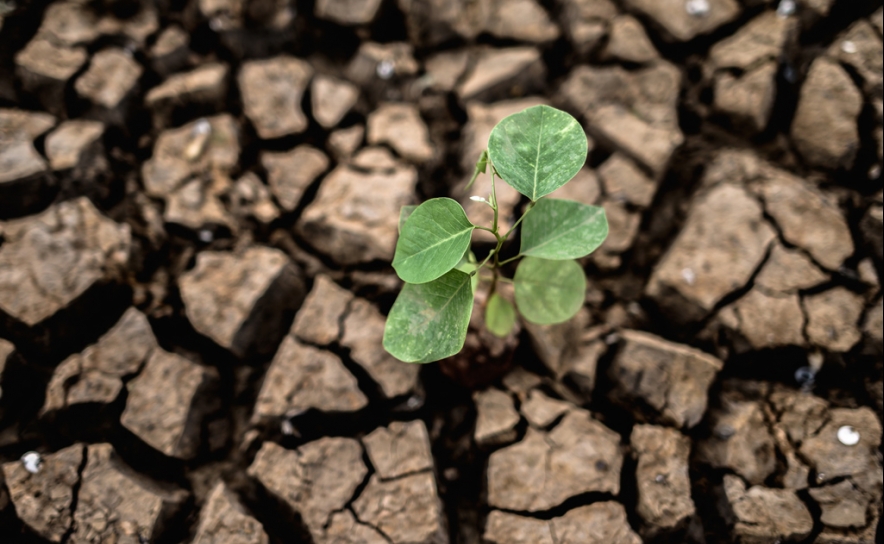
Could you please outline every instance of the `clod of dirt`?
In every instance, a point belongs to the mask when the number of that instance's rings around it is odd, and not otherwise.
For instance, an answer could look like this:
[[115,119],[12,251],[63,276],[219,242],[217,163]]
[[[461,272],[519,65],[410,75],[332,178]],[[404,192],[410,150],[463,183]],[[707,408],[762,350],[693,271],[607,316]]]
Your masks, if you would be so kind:
[[814,344],[836,352],[847,352],[861,339],[861,333],[857,326],[861,318],[865,301],[862,297],[842,287],[836,287],[821,293],[804,297],[804,306],[808,315],[808,320],[806,332],[809,340]]
[[626,0],[625,4],[628,9],[638,12],[662,29],[666,38],[681,41],[688,41],[700,35],[709,33],[721,26],[737,18],[741,11],[741,5],[734,0],[708,0],[703,3],[702,9],[696,8],[691,12],[689,4],[681,0]]
[[801,251],[787,248],[778,242],[774,242],[768,259],[761,271],[755,278],[755,285],[769,291],[787,294],[817,286],[827,280],[829,276],[823,272],[808,259]]
[[263,353],[272,352],[285,332],[284,317],[300,306],[305,290],[298,269],[281,251],[264,247],[252,247],[239,254],[207,251],[197,255],[196,266],[181,277],[179,283],[187,317],[198,332],[207,336],[239,357],[243,357],[252,352]]
[[572,408],[569,403],[549,397],[538,390],[531,390],[528,394],[527,399],[522,402],[520,410],[530,424],[538,428],[547,428],[568,411]]
[[768,247],[775,237],[775,231],[763,218],[761,205],[741,187],[724,183],[700,195],[693,203],[684,227],[652,273],[645,292],[668,314],[683,320],[699,320],[727,295],[745,285],[764,258]]
[[860,20],[849,27],[844,34],[833,42],[827,52],[829,56],[853,68],[862,77],[864,84],[864,90],[871,95],[880,95],[882,87],[882,70],[884,70],[884,48],[880,34],[868,21]]
[[328,437],[306,444],[295,450],[288,450],[272,442],[264,442],[248,471],[248,475],[258,480],[271,495],[298,513],[313,538],[319,542],[325,542],[324,529],[333,513],[342,509],[348,504],[357,488],[362,482],[368,471],[362,460],[362,448],[357,440],[335,437]]
[[270,540],[259,522],[245,511],[244,507],[223,482],[218,482],[211,492],[200,514],[200,519],[194,540],[194,544],[267,544]]
[[783,294],[757,286],[737,301],[721,310],[717,318],[725,326],[739,333],[749,345],[744,345],[739,342],[734,342],[735,351],[759,350],[769,348],[775,348],[793,345],[798,346],[804,345],[805,318],[798,293]]
[[104,154],[101,139],[105,131],[105,125],[97,121],[81,120],[72,120],[63,122],[47,136],[45,145],[46,153],[52,170],[59,171],[77,168],[80,172],[89,172],[93,180],[103,168],[100,161]]
[[395,77],[400,78],[415,75],[419,69],[419,65],[415,59],[412,45],[404,42],[380,43],[365,41],[360,46],[356,54],[351,60],[346,69],[345,74],[349,80],[361,86],[366,90],[378,91],[389,87],[386,81]]
[[301,107],[302,98],[313,74],[311,65],[302,60],[288,56],[281,56],[269,59],[249,61],[243,64],[237,77],[245,114],[253,124],[258,135],[264,139],[277,138],[303,132],[308,127],[308,120]]
[[716,110],[732,118],[736,126],[749,128],[750,132],[760,132],[767,126],[776,99],[776,78],[778,66],[776,61],[767,61],[738,77],[728,72],[723,72],[716,77],[714,91],[714,106]]
[[327,150],[340,162],[344,162],[359,148],[363,141],[365,129],[362,125],[354,125],[344,129],[336,130],[330,133],[327,142]]
[[650,206],[657,191],[657,183],[650,178],[629,159],[621,153],[615,153],[598,167],[598,174],[604,187],[606,196],[611,199],[628,202],[638,207],[643,208]]
[[389,544],[390,540],[380,533],[374,528],[359,522],[349,510],[343,510],[332,515],[330,523],[325,532],[325,540],[321,540],[316,544]]
[[211,173],[229,173],[237,166],[240,156],[239,133],[238,125],[228,113],[216,116],[197,120],[178,128],[164,131],[157,137],[152,157],[144,163],[141,171],[146,193],[150,196],[165,198],[192,176],[199,176]]
[[53,42],[65,45],[80,45],[87,44],[95,40],[100,34],[97,24],[97,18],[94,13],[81,3],[74,1],[64,1],[49,5],[44,14],[42,23],[37,34],[44,36]]
[[388,144],[401,156],[408,160],[418,164],[430,161],[435,156],[435,151],[429,136],[428,128],[421,118],[419,110],[415,105],[403,103],[384,103],[369,115],[367,123],[367,140],[370,145]]
[[42,113],[35,113],[12,109],[0,109],[0,217],[24,214],[42,202],[49,178],[46,176],[47,166],[46,162],[33,145],[34,140],[54,126],[56,121],[52,116]]
[[[205,108],[223,109],[223,103],[227,93],[229,68],[226,64],[218,63],[207,63],[191,71],[172,75],[160,84],[150,89],[145,96],[145,105],[152,110],[154,117],[154,126],[159,127],[170,126],[172,112],[177,108],[192,107],[197,106]],[[174,50],[166,55],[174,55]]]
[[2,224],[5,242],[0,248],[0,310],[29,326],[42,322],[70,304],[94,285],[112,280],[128,261],[131,241],[130,227],[118,224],[102,215],[87,198],[83,197],[53,206],[41,214]]
[[328,20],[343,25],[357,25],[368,24],[372,22],[381,4],[381,0],[364,0],[360,1],[344,0],[318,0],[314,9],[314,13],[318,18]]
[[807,163],[814,166],[833,169],[852,166],[860,144],[856,121],[863,104],[862,96],[845,70],[837,62],[821,56],[813,62],[803,85],[791,129],[791,135],[797,149]]
[[364,173],[345,166],[339,166],[323,179],[315,199],[303,212],[296,226],[298,233],[317,250],[330,256],[340,264],[352,264],[368,262],[376,259],[391,261],[394,253],[398,229],[398,219],[401,206],[411,203],[418,173],[413,167],[403,165],[389,173]]
[[88,101],[93,105],[96,114],[111,123],[123,123],[126,115],[126,101],[136,93],[138,81],[144,70],[129,52],[119,48],[109,48],[100,51],[92,56],[88,69],[76,80],[74,87],[79,97]]
[[881,485],[882,473],[880,465],[874,469],[856,479],[840,481],[831,485],[810,489],[809,494],[819,505],[822,511],[820,518],[825,526],[817,541],[827,544],[834,544],[839,542],[847,544],[857,544],[874,541],[880,512],[875,510],[873,505],[881,497]]
[[658,52],[648,37],[644,28],[639,21],[628,15],[620,15],[611,20],[610,24],[608,41],[604,53],[607,58],[633,63],[643,64],[652,62],[660,57]]
[[346,368],[338,357],[332,353],[301,344],[290,333],[283,341],[268,370],[255,405],[253,421],[258,422],[267,419],[277,419],[290,415],[297,415],[311,408],[327,412],[352,412],[362,409],[368,404],[368,400],[358,387],[357,380]]
[[804,503],[791,490],[773,489],[756,485],[747,490],[745,483],[738,476],[724,475],[724,492],[728,505],[724,514],[734,525],[732,530],[733,536],[741,542],[756,544],[772,544],[783,539],[792,539],[799,540],[808,536],[813,528],[813,518]]
[[166,197],[167,204],[163,217],[165,222],[184,226],[195,231],[218,225],[222,225],[236,233],[237,227],[233,217],[229,214],[224,204],[227,195],[232,192],[230,179],[220,173],[214,173],[211,177],[194,178],[186,182]]
[[607,34],[610,21],[619,14],[615,4],[609,0],[563,0],[559,20],[566,34],[579,55],[584,56],[590,52]]
[[[123,380],[138,373],[143,364],[158,346],[146,317],[135,308],[130,308],[111,329],[94,344],[88,347],[81,353],[70,356],[57,366],[48,385],[42,413],[47,413],[68,408],[80,404],[111,404],[117,399],[123,387]],[[164,385],[161,390],[167,390]]]
[[82,471],[80,488],[77,497],[77,508],[74,514],[74,530],[70,537],[72,542],[122,542],[155,541],[159,539],[186,499],[188,494],[183,490],[162,486],[135,473],[119,459],[110,444],[96,444],[88,446],[86,454],[87,461]]
[[52,542],[61,542],[70,529],[73,522],[74,491],[80,480],[80,472],[83,462],[84,446],[77,444],[48,455],[43,455],[40,470],[36,472],[29,471],[23,462],[15,461],[3,464],[3,472],[10,497],[19,518],[35,533]]
[[343,323],[343,334],[340,344],[350,349],[350,357],[365,370],[374,382],[378,384],[383,395],[388,398],[393,398],[411,393],[417,388],[420,369],[418,365],[401,363],[384,350],[382,345],[385,323],[385,317],[369,302],[360,298],[355,298],[350,305],[349,311]]
[[282,209],[287,212],[295,211],[305,191],[316,179],[319,175],[326,171],[329,165],[329,158],[319,150],[309,145],[304,144],[286,152],[265,152],[261,154],[260,161],[267,174],[270,189]]
[[127,384],[128,396],[125,409],[120,418],[121,424],[152,447],[168,456],[183,459],[193,458],[199,451],[202,424],[205,416],[217,409],[218,401],[216,395],[218,377],[216,369],[196,364],[182,357],[156,348],[147,361],[141,373]]
[[688,462],[691,446],[690,440],[676,430],[648,425],[637,425],[633,429],[630,441],[634,455],[637,459],[636,477],[638,489],[638,499],[637,510],[647,527],[648,536],[679,528],[696,510],[691,495],[691,483],[689,477]]
[[188,61],[189,47],[189,35],[180,27],[176,25],[170,25],[161,32],[147,54],[150,65],[158,74],[163,75],[171,74],[185,67]]
[[510,510],[535,512],[553,509],[569,498],[583,493],[596,492],[617,494],[620,489],[620,470],[622,463],[619,435],[595,420],[589,412],[574,407],[553,430],[548,433],[529,428],[525,437],[521,442],[495,452],[490,456],[488,468],[488,502],[490,506]]
[[[875,452],[881,441],[882,433],[881,423],[870,408],[864,407],[856,409],[834,408],[829,411],[829,419],[819,431],[802,442],[799,450],[802,456],[816,469],[818,482],[828,481],[834,478],[858,475],[880,464],[876,458]],[[860,440],[856,445],[845,445],[837,439],[838,428],[846,425],[852,426],[859,434]]]
[[797,21],[793,18],[783,17],[772,11],[766,11],[753,19],[731,36],[717,43],[710,49],[709,60],[713,68],[717,70],[734,68],[747,71],[769,59],[780,59],[790,39],[792,39],[797,28]]
[[711,411],[710,418],[712,436],[699,443],[698,456],[700,460],[716,468],[727,468],[742,476],[751,484],[761,484],[776,468],[775,442],[767,428],[762,407],[758,402],[734,400],[725,397],[722,408]]
[[425,471],[387,481],[381,480],[378,474],[372,475],[367,486],[353,504],[353,509],[359,520],[376,528],[389,539],[392,544],[408,544],[414,542],[430,544],[448,544],[449,540],[443,507],[438,495],[433,471]]
[[666,423],[680,427],[691,428],[700,422],[706,410],[708,389],[723,364],[717,358],[690,347],[670,342],[646,333],[635,331],[622,331],[622,343],[608,371],[616,386],[611,395],[621,403],[632,405],[634,400],[641,400],[657,412],[652,415]]
[[543,364],[557,377],[563,377],[570,368],[572,361],[576,358],[580,343],[579,339],[580,335],[586,327],[590,318],[587,310],[581,309],[577,314],[566,322],[550,325],[536,325],[525,321],[525,327],[528,333],[535,352]]
[[351,160],[350,165],[354,168],[370,172],[392,172],[400,163],[390,150],[385,147],[375,146],[369,146],[361,149]]
[[387,427],[381,427],[364,437],[362,441],[377,475],[383,480],[388,480],[414,473],[433,469],[433,462],[429,437],[426,427],[422,421],[407,422],[393,422]]
[[884,207],[880,204],[870,206],[862,220],[860,225],[866,244],[877,258],[879,265],[882,261],[882,253],[884,253]]
[[505,392],[495,389],[489,389],[484,391],[474,392],[473,397],[476,406],[477,416],[473,438],[477,445],[484,447],[509,443],[515,440],[517,436],[516,427],[520,419],[515,409],[512,397]]
[[628,524],[624,507],[618,503],[609,501],[596,503],[574,509],[559,517],[544,521],[495,510],[489,514],[483,539],[492,544],[640,544],[641,540]]
[[[458,97],[465,102],[475,100],[487,101],[509,97],[514,89],[519,88],[519,94],[528,94],[539,89],[537,85],[545,79],[545,68],[539,51],[532,47],[514,47],[502,49],[485,48],[478,51],[472,65],[456,90]],[[473,158],[473,165],[479,157]]]
[[319,124],[326,128],[334,128],[353,107],[359,98],[359,88],[347,81],[322,74],[316,74],[311,84],[311,104],[313,116]]
[[549,522],[541,520],[517,515],[497,510],[493,510],[488,516],[483,536],[483,540],[493,544],[555,544]]
[[354,298],[351,292],[338,286],[332,279],[325,275],[317,275],[314,284],[297,313],[290,334],[304,341],[319,345],[328,345],[337,340],[341,334],[341,321],[350,303]]
[[233,188],[229,196],[233,213],[241,217],[252,217],[261,223],[268,224],[279,217],[280,212],[273,202],[269,188],[263,183],[257,175],[251,172],[247,172],[234,183]]
[[534,0],[492,0],[492,12],[485,25],[485,30],[493,36],[503,39],[512,39],[531,43],[540,44],[553,41],[559,37],[561,33],[558,26],[553,23],[544,8]]
[[88,55],[84,48],[59,46],[37,35],[24,49],[18,52],[15,57],[16,71],[22,82],[22,86],[25,91],[37,96],[47,110],[55,115],[64,115],[64,93],[66,84],[74,74],[78,72],[87,61]]
[[433,54],[425,60],[424,66],[428,79],[427,83],[430,89],[439,92],[452,92],[466,69],[471,58],[470,49],[456,49],[443,51]]

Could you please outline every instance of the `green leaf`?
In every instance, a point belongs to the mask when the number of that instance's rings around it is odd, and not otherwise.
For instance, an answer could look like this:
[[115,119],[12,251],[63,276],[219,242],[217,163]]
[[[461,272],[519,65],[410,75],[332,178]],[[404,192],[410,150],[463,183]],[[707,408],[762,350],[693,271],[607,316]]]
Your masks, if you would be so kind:
[[415,209],[403,226],[398,240],[392,265],[401,279],[408,283],[421,284],[438,278],[455,267],[469,247],[471,234],[474,228],[460,204],[449,198],[435,198],[425,202]]
[[405,284],[394,304],[387,319],[382,345],[392,355],[401,361],[425,363],[439,360],[459,352],[464,344],[473,304],[470,276],[458,270],[451,270],[436,280],[422,284]]
[[535,201],[562,186],[575,176],[585,163],[588,147],[586,135],[577,120],[569,114],[546,105],[539,105],[506,117],[494,127],[489,138],[488,153],[494,167],[504,180],[522,194]]
[[515,309],[510,302],[495,292],[490,297],[486,306],[485,321],[487,329],[498,337],[506,337],[513,329],[516,319],[516,314]]
[[478,264],[474,254],[468,249],[455,268],[460,271],[471,275],[472,292],[475,294],[478,284],[478,274],[473,274],[478,268]]
[[586,282],[583,270],[575,260],[556,261],[526,256],[520,263],[514,276],[515,298],[520,313],[530,322],[542,325],[565,322],[578,312],[585,299]]
[[402,229],[405,223],[410,216],[418,206],[416,205],[405,205],[400,208],[400,213],[398,225],[398,232],[401,234]]
[[579,258],[588,255],[603,243],[608,234],[608,225],[604,209],[600,207],[587,205],[575,201],[544,198],[539,201],[524,218],[521,235],[520,254],[554,260],[562,260]]

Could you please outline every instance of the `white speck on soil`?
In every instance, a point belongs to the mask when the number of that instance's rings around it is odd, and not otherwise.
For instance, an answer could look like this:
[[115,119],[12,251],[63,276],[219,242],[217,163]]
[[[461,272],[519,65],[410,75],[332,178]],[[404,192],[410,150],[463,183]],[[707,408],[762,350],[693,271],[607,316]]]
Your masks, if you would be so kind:
[[395,67],[392,61],[388,60],[384,60],[379,62],[376,69],[377,75],[382,79],[387,80],[391,78],[395,73]]
[[38,473],[40,471],[43,462],[40,454],[33,451],[29,451],[22,455],[21,460],[25,468],[29,473],[34,474]]
[[693,285],[696,279],[696,275],[694,271],[689,268],[684,268],[681,273],[683,280],[689,285]]
[[199,230],[199,238],[201,242],[205,243],[209,243],[213,241],[213,234],[211,230],[205,229]]
[[860,440],[860,434],[856,429],[848,425],[840,427],[837,432],[837,438],[843,445],[850,446],[856,445]]
[[790,16],[794,14],[796,10],[796,4],[794,0],[781,0],[777,7],[777,14],[781,17],[785,18]]
[[685,8],[688,14],[697,17],[701,17],[705,16],[709,13],[710,9],[710,5],[708,0],[687,0],[685,4]]
[[857,48],[855,42],[848,40],[842,41],[841,47],[842,51],[849,54],[853,54],[857,52]]

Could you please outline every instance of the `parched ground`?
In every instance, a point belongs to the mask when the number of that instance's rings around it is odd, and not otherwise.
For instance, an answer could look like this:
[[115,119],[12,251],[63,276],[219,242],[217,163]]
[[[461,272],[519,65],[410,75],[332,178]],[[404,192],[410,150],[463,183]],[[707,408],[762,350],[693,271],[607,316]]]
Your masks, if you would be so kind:
[[[0,0],[0,541],[35,543],[592,544],[881,543],[882,451],[882,9],[880,0]],[[571,322],[546,328],[525,324],[504,340],[481,329],[480,304],[463,355],[423,367],[399,363],[381,349],[384,319],[401,285],[390,267],[400,206],[447,194],[462,201],[474,222],[487,221],[487,209],[468,198],[489,192],[488,179],[463,190],[493,126],[505,116],[542,102],[564,109],[584,123],[592,149],[585,169],[555,195],[605,207],[612,236],[583,263],[590,283],[584,307]],[[512,223],[524,202],[515,190],[498,186],[504,223]],[[476,235],[480,255],[489,242]]]

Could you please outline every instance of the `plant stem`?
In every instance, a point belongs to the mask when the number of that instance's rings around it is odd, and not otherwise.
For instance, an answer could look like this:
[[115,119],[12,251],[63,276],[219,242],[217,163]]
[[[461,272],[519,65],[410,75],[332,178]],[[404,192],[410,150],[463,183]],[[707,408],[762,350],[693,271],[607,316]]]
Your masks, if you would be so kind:
[[516,256],[510,258],[503,261],[497,262],[498,266],[502,266],[507,264],[521,257],[522,256],[521,254],[517,254]]

